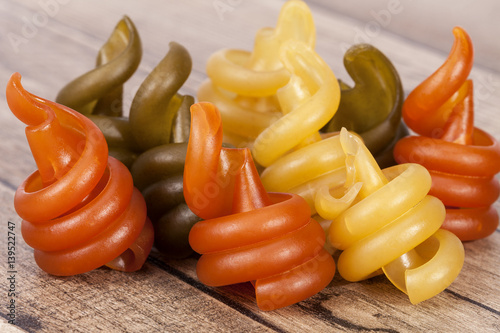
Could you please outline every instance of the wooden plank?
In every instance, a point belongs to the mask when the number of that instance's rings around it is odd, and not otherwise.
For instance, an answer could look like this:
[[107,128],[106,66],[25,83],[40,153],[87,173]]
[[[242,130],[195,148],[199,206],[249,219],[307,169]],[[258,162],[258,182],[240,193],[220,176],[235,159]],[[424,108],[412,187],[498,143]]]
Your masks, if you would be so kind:
[[[492,255],[484,256],[484,251],[494,251],[493,247],[500,241],[500,235],[496,233],[489,238],[472,243],[466,243],[466,261],[462,272],[457,280],[446,291],[427,301],[416,305],[410,304],[406,296],[398,290],[383,276],[356,283],[348,283],[337,274],[328,287],[316,296],[295,305],[268,313],[261,313],[262,317],[280,327],[292,332],[302,332],[312,327],[320,331],[330,331],[334,329],[388,331],[434,331],[437,325],[441,332],[453,332],[458,327],[483,327],[486,331],[498,327],[498,319],[500,315],[500,300],[496,297],[490,297],[489,293],[500,289],[499,270],[490,270],[500,264],[499,256]],[[248,284],[211,289],[231,300],[235,299],[253,312],[258,312],[254,299],[253,288]],[[158,261],[170,266],[195,280],[196,276],[193,270],[194,259],[178,261],[162,259],[160,255],[153,255]],[[436,321],[441,315],[442,319],[449,327]]]
[[[5,203],[12,203],[11,194],[13,190],[0,188],[0,199],[2,203],[1,221],[13,221],[16,225],[16,275],[15,286],[17,297],[16,325],[30,332],[51,332],[60,331],[85,332],[99,330],[108,332],[143,331],[153,331],[160,328],[173,332],[181,332],[189,329],[200,331],[237,331],[241,326],[257,332],[265,332],[273,330],[273,324],[252,314],[239,311],[208,294],[199,291],[199,286],[189,284],[154,264],[147,262],[138,273],[125,273],[103,268],[88,273],[70,277],[56,277],[48,275],[39,269],[34,261],[32,250],[25,244],[21,237],[19,218],[12,218],[14,209]],[[7,295],[8,283],[1,283],[0,288],[3,298]],[[6,248],[5,240],[2,240],[2,248]],[[1,316],[8,319],[3,309]]]
[[[328,288],[310,299],[287,308],[264,313],[256,308],[253,289],[249,283],[212,289],[197,281],[195,270],[196,257],[181,261],[167,260],[154,252],[141,272],[127,274],[102,268],[80,276],[66,278],[51,277],[39,270],[32,257],[32,250],[21,240],[17,251],[19,303],[17,323],[25,331],[38,332],[103,330],[107,331],[184,331],[188,330],[219,331],[271,331],[286,332],[321,331],[438,331],[442,332],[469,331],[495,332],[499,330],[500,304],[498,297],[500,258],[496,255],[500,240],[500,230],[485,240],[466,243],[466,263],[458,279],[446,291],[431,299],[415,306],[383,276],[357,283],[348,283],[337,275]],[[198,86],[206,77],[204,70],[206,61],[213,52],[224,47],[251,49],[255,32],[263,26],[274,26],[282,1],[231,2],[226,12],[217,11],[212,2],[198,0],[185,4],[155,0],[147,3],[108,1],[67,2],[62,0],[44,25],[40,23],[34,36],[14,49],[7,33],[23,35],[23,25],[44,11],[39,2],[23,1],[4,3],[0,11],[5,33],[0,35],[0,79],[5,83],[12,72],[17,71],[23,73],[23,83],[29,90],[46,98],[54,98],[59,88],[78,75],[92,68],[97,51],[123,14],[129,14],[137,25],[143,41],[144,57],[138,72],[126,85],[125,104],[129,104],[140,82],[168,50],[168,41],[175,40],[187,47],[193,58],[193,72],[183,89],[184,93],[195,94]],[[16,233],[20,241],[20,221],[13,208],[13,194],[16,188],[35,167],[24,134],[24,126],[8,111],[4,95],[0,95],[0,132],[0,222],[14,221],[17,226]],[[391,59],[400,73],[407,93],[443,62],[448,51],[437,51],[404,35],[396,36],[389,31],[381,31],[373,43]],[[352,27],[357,18],[333,11],[322,2],[310,2],[317,27],[317,50],[340,78],[348,79],[342,64],[343,46],[353,42]],[[472,75],[476,82],[476,124],[500,139],[500,119],[496,116],[499,99],[500,75],[484,66],[475,66]],[[0,297],[6,297],[7,285],[3,282],[0,286]],[[2,250],[7,246],[3,236],[0,242]],[[3,309],[0,316],[7,319]]]

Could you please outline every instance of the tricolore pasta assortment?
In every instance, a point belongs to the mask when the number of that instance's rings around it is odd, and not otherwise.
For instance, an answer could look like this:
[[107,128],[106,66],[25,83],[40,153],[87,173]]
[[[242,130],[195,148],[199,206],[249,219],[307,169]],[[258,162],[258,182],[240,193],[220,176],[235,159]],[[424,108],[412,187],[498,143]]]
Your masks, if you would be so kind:
[[122,18],[98,53],[95,67],[61,88],[55,102],[33,95],[22,87],[20,73],[13,74],[7,85],[7,102],[14,115],[26,125],[26,135],[38,169],[19,186],[14,199],[15,210],[22,219],[22,236],[33,249],[36,264],[48,274],[64,276],[84,273],[103,266],[128,272],[141,269],[152,249],[161,252],[164,258],[187,258],[195,252],[201,255],[195,268],[199,282],[212,287],[248,282],[254,286],[257,306],[264,312],[292,305],[331,287],[336,270],[345,281],[359,281],[383,274],[415,304],[439,294],[458,277],[464,261],[463,241],[485,238],[497,228],[499,217],[493,204],[499,196],[500,146],[493,136],[473,126],[473,84],[469,76],[473,63],[472,40],[462,28],[454,27],[455,43],[443,65],[405,97],[401,80],[389,58],[371,44],[353,45],[344,55],[344,65],[353,82],[352,87],[337,77],[315,49],[316,30],[310,8],[302,0],[289,0],[283,5],[275,27],[261,29],[256,34],[253,50],[224,49],[211,54],[206,65],[207,79],[199,87],[196,98],[178,93],[191,73],[192,61],[187,49],[176,41],[139,87],[128,111],[123,102],[123,85],[139,67],[143,52],[139,33],[129,17]]

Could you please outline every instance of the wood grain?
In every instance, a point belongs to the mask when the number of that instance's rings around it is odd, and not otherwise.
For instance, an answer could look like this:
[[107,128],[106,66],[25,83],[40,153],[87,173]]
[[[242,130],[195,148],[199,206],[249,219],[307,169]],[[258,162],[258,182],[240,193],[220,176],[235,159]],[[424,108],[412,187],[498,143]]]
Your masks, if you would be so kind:
[[[2,91],[0,103],[0,225],[5,227],[0,241],[1,257],[6,261],[6,221],[16,222],[17,248],[17,327],[5,324],[7,318],[4,303],[7,298],[6,267],[2,265],[0,289],[1,311],[0,331],[55,332],[84,332],[95,331],[116,332],[197,331],[242,332],[368,331],[381,332],[499,332],[500,325],[499,229],[488,239],[465,243],[466,260],[460,276],[446,291],[427,301],[415,306],[383,276],[357,283],[347,283],[338,274],[329,286],[319,294],[298,304],[272,312],[261,312],[256,308],[254,291],[249,283],[212,289],[197,281],[195,270],[196,256],[185,260],[167,260],[154,251],[141,271],[129,275],[103,268],[76,277],[60,278],[47,275],[36,266],[30,249],[21,239],[20,222],[13,208],[13,195],[16,187],[36,168],[24,135],[24,126],[10,113]],[[18,71],[23,75],[23,83],[29,91],[52,100],[64,84],[93,67],[96,53],[120,18],[127,13],[135,22],[143,42],[144,56],[138,71],[125,87],[125,105],[129,105],[138,86],[149,72],[168,50],[168,43],[175,40],[190,50],[193,60],[193,71],[182,92],[194,94],[205,77],[205,64],[211,53],[225,47],[251,50],[255,33],[262,26],[274,26],[283,1],[192,1],[184,3],[155,0],[145,2],[131,1],[23,1],[3,1],[0,10],[0,81],[5,83],[13,72]],[[442,50],[412,36],[412,21],[397,27],[397,35],[390,31],[392,26],[381,29],[372,42],[393,61],[402,78],[405,90],[410,91],[444,61],[452,42],[444,39]],[[342,64],[343,48],[354,43],[353,26],[364,21],[349,11],[331,6],[330,2],[316,0],[309,3],[315,19],[317,31],[317,49],[339,78],[349,81]],[[500,74],[484,61],[473,68],[471,76],[475,81],[476,124],[500,139],[500,119],[497,114],[500,103]],[[45,22],[39,21],[33,34],[27,34],[24,26],[47,13],[42,4],[56,4]],[[222,2],[228,5],[226,12],[217,11],[215,5]],[[11,41],[14,34],[25,38],[18,46]],[[419,21],[421,16],[407,15],[407,20]],[[489,16],[482,18],[487,24],[494,24]],[[424,5],[412,3],[423,13]],[[371,9],[363,1],[365,13]],[[462,22],[448,22],[459,26]]]

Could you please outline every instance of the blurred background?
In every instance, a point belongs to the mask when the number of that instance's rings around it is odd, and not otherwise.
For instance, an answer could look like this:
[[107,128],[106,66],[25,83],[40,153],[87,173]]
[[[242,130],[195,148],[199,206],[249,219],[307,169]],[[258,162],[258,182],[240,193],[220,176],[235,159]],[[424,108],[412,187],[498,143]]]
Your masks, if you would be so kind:
[[[169,41],[177,41],[188,49],[193,59],[193,72],[186,85],[187,93],[194,94],[201,81],[205,79],[205,62],[212,53],[222,48],[235,48],[251,50],[256,31],[265,26],[274,27],[284,0],[275,0],[256,2],[241,0],[204,0],[178,1],[150,0],[138,2],[133,0],[110,1],[90,0],[85,1],[63,0],[3,0],[0,9],[0,64],[10,72],[19,71],[26,77],[27,82],[39,72],[47,83],[39,93],[51,99],[65,83],[93,67],[96,53],[123,15],[130,16],[138,28],[143,44],[143,60],[138,71],[128,84],[132,92],[159,60],[167,53]],[[372,44],[384,52],[404,76],[403,86],[407,92],[441,65],[449,52],[453,41],[453,26],[461,26],[469,32],[475,46],[475,61],[472,76],[485,90],[483,98],[493,104],[500,91],[498,76],[500,72],[500,1],[494,0],[419,1],[403,0],[357,0],[353,1],[329,0],[307,0],[316,23],[318,52],[340,78],[346,79],[342,59],[347,48],[354,44],[363,42]],[[56,54],[51,47],[55,43],[66,46]],[[7,82],[8,77],[0,77],[0,82]],[[55,71],[59,72],[56,77],[49,74]],[[96,51],[89,55],[89,49]]]
[[475,1],[469,0],[443,1],[421,0],[417,1],[407,0],[363,0],[345,1],[311,0],[307,2],[316,4],[326,10],[330,10],[352,18],[353,22],[352,38],[367,39],[379,29],[398,35],[422,45],[444,52],[449,52],[450,41],[452,37],[452,28],[457,25],[465,29],[472,38],[475,49],[475,64],[500,72],[500,20],[498,16],[500,12],[500,1],[494,0],[483,0]]

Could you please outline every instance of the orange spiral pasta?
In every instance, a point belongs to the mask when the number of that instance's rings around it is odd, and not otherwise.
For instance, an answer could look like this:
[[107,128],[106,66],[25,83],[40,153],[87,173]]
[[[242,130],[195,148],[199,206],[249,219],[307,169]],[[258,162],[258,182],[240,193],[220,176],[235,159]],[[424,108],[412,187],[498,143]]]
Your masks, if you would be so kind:
[[272,310],[293,304],[314,295],[328,285],[335,273],[335,264],[331,256],[324,250],[325,234],[321,226],[311,217],[308,203],[298,195],[281,193],[267,193],[262,185],[248,148],[242,149],[222,148],[222,121],[218,111],[211,103],[198,103],[191,107],[192,117],[191,130],[184,172],[184,193],[186,202],[194,213],[206,220],[195,223],[189,234],[190,245],[197,252],[203,254],[197,265],[197,275],[201,282],[210,286],[220,286],[252,281],[255,287],[258,307],[264,310]]
[[442,228],[452,231],[462,240],[473,240],[486,237],[496,230],[499,220],[498,213],[493,205],[500,193],[500,185],[495,176],[500,170],[500,145],[494,137],[474,126],[473,117],[473,82],[467,79],[473,64],[473,51],[471,39],[464,30],[458,27],[454,29],[455,43],[445,63],[434,73],[411,92],[403,105],[403,114],[406,124],[420,136],[411,136],[401,139],[397,144],[394,151],[395,158],[398,163],[413,162],[421,164],[429,170],[432,178],[432,186],[430,194],[439,198],[446,206],[446,218]]
[[22,220],[22,235],[27,244],[34,248],[34,257],[39,267],[50,274],[64,276],[84,273],[104,265],[123,271],[134,271],[141,268],[151,250],[153,241],[153,228],[146,216],[146,205],[140,192],[134,188],[132,178],[126,167],[116,159],[109,157],[106,142],[100,130],[86,117],[64,106],[36,96],[24,90],[20,82],[21,76],[15,72],[7,86],[7,101],[14,115],[27,125],[26,135],[38,169],[21,184],[16,192],[14,202],[15,208]]

